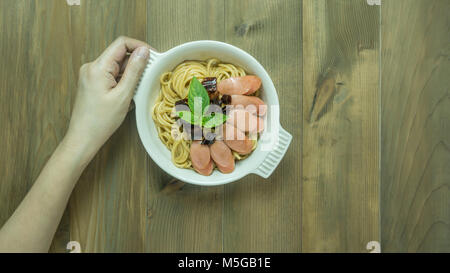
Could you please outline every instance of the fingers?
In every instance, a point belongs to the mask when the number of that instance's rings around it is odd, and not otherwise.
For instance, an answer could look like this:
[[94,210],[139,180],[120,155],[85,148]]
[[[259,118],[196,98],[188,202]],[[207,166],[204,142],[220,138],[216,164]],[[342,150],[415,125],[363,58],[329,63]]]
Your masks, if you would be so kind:
[[123,75],[123,74],[128,63],[128,61],[130,56],[128,55],[127,55],[122,62],[120,66],[120,70],[119,74],[120,76]]
[[149,56],[151,51],[145,46],[136,49],[131,55],[129,59],[122,77],[117,85],[114,89],[119,91],[125,93],[125,95],[131,97],[133,94],[139,81],[143,71],[147,65]]
[[101,69],[111,74],[114,78],[118,77],[121,72],[121,68],[124,61],[128,56],[129,53],[133,52],[136,48],[141,47],[145,47],[150,48],[150,46],[144,42],[134,39],[127,37],[122,36],[117,39],[97,58],[96,63],[99,67]]
[[119,81],[120,81],[122,77],[126,67],[128,63],[128,61],[130,57],[131,56],[127,54],[127,55],[124,59],[119,65],[120,67],[119,72],[116,76],[115,74],[114,77],[116,80],[116,86]]
[[134,39],[127,37],[122,36],[118,38],[102,53],[98,59],[101,62],[115,62],[119,63],[126,57],[126,53],[129,52],[129,53],[133,52],[136,48],[141,47],[145,47],[150,48],[150,46],[145,42]]

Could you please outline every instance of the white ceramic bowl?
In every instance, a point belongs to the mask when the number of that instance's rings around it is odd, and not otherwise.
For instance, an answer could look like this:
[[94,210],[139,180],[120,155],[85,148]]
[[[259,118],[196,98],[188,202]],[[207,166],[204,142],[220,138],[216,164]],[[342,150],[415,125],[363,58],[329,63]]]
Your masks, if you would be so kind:
[[[269,177],[283,157],[293,137],[281,127],[279,121],[279,102],[276,90],[272,81],[267,72],[257,60],[249,54],[238,48],[222,42],[212,41],[196,41],[183,44],[162,53],[151,51],[149,64],[143,75],[135,96],[137,127],[141,140],[147,152],[158,166],[172,176],[182,181],[193,184],[205,186],[211,186],[225,184],[236,181],[252,172],[264,178]],[[192,170],[178,168],[171,162],[171,153],[159,139],[155,125],[151,115],[151,109],[160,91],[159,79],[162,73],[173,70],[177,65],[186,60],[205,60],[213,57],[242,67],[250,74],[256,75],[262,79],[262,88],[261,97],[268,106],[265,124],[265,129],[261,135],[257,147],[247,159],[236,162],[235,170],[229,174],[223,174],[216,169],[210,176],[203,176]]]

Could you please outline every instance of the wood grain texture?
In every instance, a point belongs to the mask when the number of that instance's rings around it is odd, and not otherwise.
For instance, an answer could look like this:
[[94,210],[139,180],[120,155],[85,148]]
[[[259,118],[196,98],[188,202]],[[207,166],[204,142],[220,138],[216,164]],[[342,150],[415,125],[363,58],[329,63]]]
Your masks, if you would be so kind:
[[401,0],[382,2],[382,72],[381,137],[381,228],[382,250],[388,252],[450,252],[450,88],[450,25],[449,20],[450,2],[445,0],[427,1],[418,0],[412,1]]
[[[72,59],[66,57],[71,55],[74,42],[73,37],[66,35],[69,25],[67,21],[68,10],[64,8],[65,2],[48,0],[36,2],[23,0],[15,1],[6,0],[0,2],[0,38],[1,44],[0,57],[3,64],[0,73],[0,123],[2,128],[0,132],[0,174],[1,178],[0,191],[1,208],[0,213],[0,226],[5,222],[17,207],[38,176],[42,168],[65,133],[70,116],[71,102],[71,94],[75,87],[76,71],[73,70]],[[68,215],[65,214],[51,250],[59,252],[64,251],[64,242],[68,242]]]
[[95,59],[117,36],[125,35],[146,41],[161,52],[187,41],[206,39],[224,41],[242,48],[257,58],[270,74],[279,93],[282,126],[293,135],[293,141],[283,161],[267,181],[252,175],[230,185],[209,188],[189,185],[173,180],[149,158],[139,139],[133,111],[86,169],[76,188],[56,234],[51,252],[65,252],[68,240],[80,241],[83,252],[365,252],[368,241],[380,241],[383,252],[450,252],[450,90],[450,25],[448,17],[450,4],[449,0],[383,0],[381,7],[368,5],[366,0],[114,0],[81,0],[81,6],[68,6],[64,0],[0,0],[0,57],[5,68],[0,70],[0,198],[0,226],[8,219],[23,198],[66,131],[75,95],[79,66]]
[[[150,160],[149,165],[148,196],[148,221],[147,226],[148,240],[146,251],[151,252],[222,252],[222,240],[223,186],[213,187],[201,187],[185,184],[174,180]],[[166,1],[162,0],[150,0],[148,4],[148,40],[153,47],[161,51],[165,51],[184,42],[206,39],[213,40],[224,40],[224,12],[223,0],[195,0],[191,1],[177,0]]]
[[286,1],[260,0],[242,1],[225,1],[225,10],[226,42],[238,46],[253,55],[266,69],[270,75],[278,92],[281,107],[280,112],[282,126],[293,135],[293,139],[286,155],[270,178],[266,180],[255,175],[247,176],[237,183],[233,183],[225,186],[224,229],[224,252],[299,252],[301,248],[301,156],[301,135],[302,121],[301,117],[302,101],[301,91],[302,87],[301,68],[302,60],[301,19],[301,1],[294,0]]
[[[141,143],[136,129],[134,112],[130,112],[119,129],[103,147],[85,171],[77,185],[70,201],[70,217],[71,221],[70,230],[71,240],[79,241],[83,252],[141,252],[145,250],[146,234],[146,188],[148,157]],[[129,1],[111,0],[82,1],[80,7],[67,7],[70,11],[70,15],[67,19],[70,23],[70,35],[77,44],[76,49],[72,54],[77,63],[73,66],[78,69],[82,64],[93,60],[114,40],[119,36],[123,35],[146,41],[146,1],[142,0]]]
[[379,31],[380,7],[367,5],[366,1],[303,0],[303,165],[302,218],[302,252],[367,252],[366,245],[369,241],[379,241],[379,90]]

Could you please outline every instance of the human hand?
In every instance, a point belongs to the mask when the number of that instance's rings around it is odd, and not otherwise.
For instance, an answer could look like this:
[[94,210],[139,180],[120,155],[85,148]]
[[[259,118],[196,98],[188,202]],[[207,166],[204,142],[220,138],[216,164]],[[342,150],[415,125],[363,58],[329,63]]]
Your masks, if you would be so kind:
[[142,73],[146,67],[149,56],[149,45],[140,41],[125,37],[120,37],[111,44],[95,61],[83,65],[80,69],[77,94],[68,131],[66,135],[66,142],[69,142],[71,146],[76,146],[83,145],[95,153],[117,129],[123,121],[128,111],[134,92]]

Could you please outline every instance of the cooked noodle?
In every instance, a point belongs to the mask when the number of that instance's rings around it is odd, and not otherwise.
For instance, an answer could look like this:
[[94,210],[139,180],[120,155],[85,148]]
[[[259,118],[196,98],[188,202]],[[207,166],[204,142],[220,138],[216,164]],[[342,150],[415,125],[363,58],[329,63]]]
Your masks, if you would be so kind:
[[[155,104],[152,110],[152,117],[155,122],[159,137],[171,152],[172,160],[177,167],[184,168],[192,168],[190,157],[190,147],[191,141],[185,137],[181,137],[182,135],[176,123],[175,104],[179,100],[187,98],[191,79],[195,76],[201,81],[207,77],[216,77],[218,82],[227,78],[245,76],[246,72],[240,67],[231,64],[221,63],[220,60],[212,58],[206,61],[186,61],[180,64],[171,72],[167,72],[161,75],[160,80],[161,89]],[[240,155],[233,151],[233,154],[236,160],[242,160],[249,155]],[[253,150],[257,145],[256,137],[253,137],[254,143]]]

